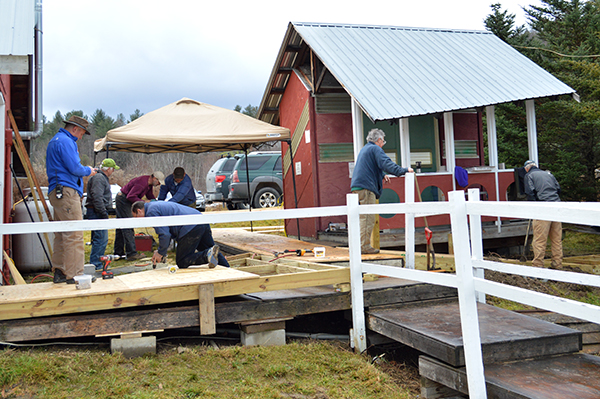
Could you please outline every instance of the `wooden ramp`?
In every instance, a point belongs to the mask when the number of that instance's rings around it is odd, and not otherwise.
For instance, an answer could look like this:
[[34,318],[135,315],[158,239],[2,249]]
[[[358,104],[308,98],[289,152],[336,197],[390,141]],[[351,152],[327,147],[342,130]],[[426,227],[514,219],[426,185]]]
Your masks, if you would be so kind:
[[[213,239],[227,251],[234,253],[252,253],[267,256],[274,256],[274,253],[286,250],[308,249],[312,250],[315,247],[325,247],[325,257],[316,257],[311,252],[299,257],[293,254],[287,254],[286,258],[319,263],[349,262],[349,252],[347,247],[336,247],[303,241],[288,237],[266,234],[252,233],[240,228],[233,228],[229,229],[212,229]],[[362,255],[363,261],[370,261],[396,259],[405,259],[405,251],[382,250],[379,254]],[[454,255],[436,253],[436,267],[449,271],[454,271]],[[415,253],[415,269],[426,270],[426,253]]]
[[[488,398],[600,398],[600,357],[578,353],[582,347],[582,332],[514,312],[479,303],[478,310]],[[419,360],[419,368],[422,379],[422,397],[427,399],[436,398],[452,398],[468,393],[463,345],[458,302],[454,300],[444,300],[370,308],[367,314],[367,322],[370,329],[425,353]]]

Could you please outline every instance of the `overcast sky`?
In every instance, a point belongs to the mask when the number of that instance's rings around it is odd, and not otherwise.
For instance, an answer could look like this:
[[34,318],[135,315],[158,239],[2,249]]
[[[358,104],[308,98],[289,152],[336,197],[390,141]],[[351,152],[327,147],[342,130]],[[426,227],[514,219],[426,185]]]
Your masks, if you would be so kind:
[[377,0],[340,2],[327,0],[276,1],[130,0],[43,0],[43,57],[44,115],[51,119],[57,110],[63,113],[73,110],[83,110],[89,117],[99,107],[112,117],[122,112],[127,119],[137,108],[146,113],[185,97],[229,109],[238,105],[259,105],[278,51],[290,21],[365,24],[484,30],[484,19],[491,11],[490,4],[498,2],[515,17],[518,25],[527,23],[521,6],[538,5],[540,0]]

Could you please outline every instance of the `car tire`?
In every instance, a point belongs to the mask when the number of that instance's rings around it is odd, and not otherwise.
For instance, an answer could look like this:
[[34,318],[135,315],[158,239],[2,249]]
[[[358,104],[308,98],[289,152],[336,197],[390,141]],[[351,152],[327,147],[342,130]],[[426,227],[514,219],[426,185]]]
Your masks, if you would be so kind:
[[236,204],[229,202],[227,202],[226,205],[227,209],[230,210],[235,210],[236,208]]
[[274,188],[268,187],[264,187],[257,192],[254,198],[254,208],[265,208],[276,207],[278,204],[278,199],[280,195]]

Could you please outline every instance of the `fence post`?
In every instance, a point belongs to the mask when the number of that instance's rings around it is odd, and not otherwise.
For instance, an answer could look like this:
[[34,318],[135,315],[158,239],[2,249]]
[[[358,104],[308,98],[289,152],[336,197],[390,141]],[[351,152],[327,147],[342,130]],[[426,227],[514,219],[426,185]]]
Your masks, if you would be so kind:
[[[415,269],[415,213],[405,213],[405,255],[406,267],[410,269]],[[405,204],[414,204],[415,200],[415,173],[405,173]]]
[[347,194],[348,232],[348,240],[350,269],[351,297],[353,328],[350,334],[355,351],[361,353],[366,350],[366,332],[364,310],[363,284],[362,277],[360,223],[359,202],[357,194]]
[[450,211],[454,248],[460,316],[469,394],[471,399],[487,398],[478,318],[470,250],[468,239],[468,228],[465,196],[463,191],[453,191],[449,193]]
[[[469,215],[470,227],[471,249],[472,259],[479,260],[483,260],[483,245],[482,234],[481,215]],[[478,188],[468,190],[468,200],[470,201],[476,202],[480,201],[480,193]],[[485,270],[482,268],[475,268],[473,272],[475,277],[481,278],[485,278]],[[479,303],[486,303],[486,298],[485,293],[475,291],[475,295]]]

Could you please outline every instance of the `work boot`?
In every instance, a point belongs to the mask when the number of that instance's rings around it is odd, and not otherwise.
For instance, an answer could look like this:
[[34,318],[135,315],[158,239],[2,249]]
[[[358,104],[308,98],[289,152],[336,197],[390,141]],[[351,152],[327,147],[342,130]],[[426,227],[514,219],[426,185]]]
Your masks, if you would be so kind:
[[361,249],[361,254],[377,254],[381,251],[380,250],[372,247],[366,247],[368,248]]
[[66,282],[67,280],[66,276],[61,269],[56,268],[55,267],[54,272],[53,282],[57,284]]
[[213,268],[217,266],[218,264],[218,259],[219,251],[220,249],[218,245],[215,245],[211,248],[210,248],[207,254],[209,268]]

